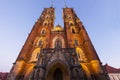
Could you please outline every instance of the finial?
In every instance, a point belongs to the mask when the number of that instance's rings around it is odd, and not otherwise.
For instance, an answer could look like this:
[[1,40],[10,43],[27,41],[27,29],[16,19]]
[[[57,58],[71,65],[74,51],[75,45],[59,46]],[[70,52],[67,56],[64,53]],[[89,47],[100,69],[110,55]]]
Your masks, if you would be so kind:
[[67,7],[66,0],[64,0],[65,7]]
[[52,0],[52,3],[51,5],[53,8],[54,0]]

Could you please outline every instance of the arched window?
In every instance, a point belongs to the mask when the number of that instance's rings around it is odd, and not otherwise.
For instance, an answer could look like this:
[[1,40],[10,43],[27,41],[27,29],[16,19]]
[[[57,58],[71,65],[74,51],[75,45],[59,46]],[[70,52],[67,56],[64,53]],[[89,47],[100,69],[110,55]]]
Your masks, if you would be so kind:
[[38,44],[38,46],[42,46],[42,40],[40,40]]
[[72,17],[70,16],[67,18],[72,19]]
[[71,26],[74,26],[74,24],[72,23],[68,24]]
[[75,46],[76,46],[80,45],[78,44],[78,40],[75,39],[74,42]]
[[37,60],[39,57],[39,53],[37,53],[36,58]]
[[73,17],[73,16],[69,14],[68,16],[67,14],[67,17],[70,21]]
[[75,33],[75,29],[73,27],[71,31],[74,35]]
[[41,34],[45,34],[46,32],[44,28],[41,32]]
[[48,24],[49,23],[44,23],[44,26],[47,26]]
[[55,44],[55,48],[62,48],[62,43],[61,39],[57,38],[59,39],[56,39]]
[[77,53],[78,59],[80,59],[80,53]]
[[39,57],[40,49],[41,48],[36,48],[32,53],[30,61],[31,62],[37,61]]
[[48,25],[48,21],[44,21],[43,26],[47,26]]
[[70,21],[69,24],[69,26],[74,26],[74,22],[72,21]]

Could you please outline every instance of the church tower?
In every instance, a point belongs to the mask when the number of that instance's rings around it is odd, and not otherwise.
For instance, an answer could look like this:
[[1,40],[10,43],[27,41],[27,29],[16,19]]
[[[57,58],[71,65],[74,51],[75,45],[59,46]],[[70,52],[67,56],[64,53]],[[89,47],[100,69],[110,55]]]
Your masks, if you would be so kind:
[[18,57],[13,65],[7,80],[109,80],[109,79],[103,68],[99,58],[96,52],[88,35],[82,23],[78,17],[73,9],[74,8],[63,8],[63,14],[64,26],[57,25],[55,28],[54,25],[55,14],[54,10],[56,10],[52,7],[48,8],[45,8],[42,13],[40,17],[37,21],[33,27],[33,28],[20,52]]

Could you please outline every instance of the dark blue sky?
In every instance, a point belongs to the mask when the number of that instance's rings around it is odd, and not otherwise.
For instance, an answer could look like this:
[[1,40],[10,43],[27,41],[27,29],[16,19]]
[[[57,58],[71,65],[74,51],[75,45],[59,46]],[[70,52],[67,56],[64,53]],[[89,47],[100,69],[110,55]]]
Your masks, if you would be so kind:
[[[74,8],[75,11],[80,19],[83,23],[96,50],[98,55],[103,63],[103,64],[107,63],[114,67],[119,68],[120,68],[120,62],[119,64],[120,58],[120,0],[66,0],[67,6],[70,7]],[[11,69],[12,65],[12,63],[14,63],[21,49],[25,42],[27,37],[31,30],[34,24],[37,20],[41,14],[41,13],[45,7],[50,7],[52,2],[52,0],[0,0],[0,46],[0,52],[1,50],[0,57],[0,71],[8,71]],[[62,9],[64,6],[65,5],[63,0],[55,0],[54,5],[54,6],[56,9],[56,18],[55,25],[60,24],[63,26],[62,13]]]

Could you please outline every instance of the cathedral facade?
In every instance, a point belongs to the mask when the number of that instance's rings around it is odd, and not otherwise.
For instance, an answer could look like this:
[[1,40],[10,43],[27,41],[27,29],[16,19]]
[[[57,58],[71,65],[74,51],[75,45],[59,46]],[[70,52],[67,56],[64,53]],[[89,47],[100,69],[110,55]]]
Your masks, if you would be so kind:
[[28,37],[17,58],[8,76],[7,80],[109,80],[108,76],[105,72],[102,65],[100,60],[96,52],[88,35],[82,23],[78,17],[77,16],[75,12],[72,8],[63,8],[63,14],[64,26],[56,25],[58,26],[54,27],[55,15],[55,9],[52,7],[48,8],[45,8],[42,13],[40,17],[36,22]]

